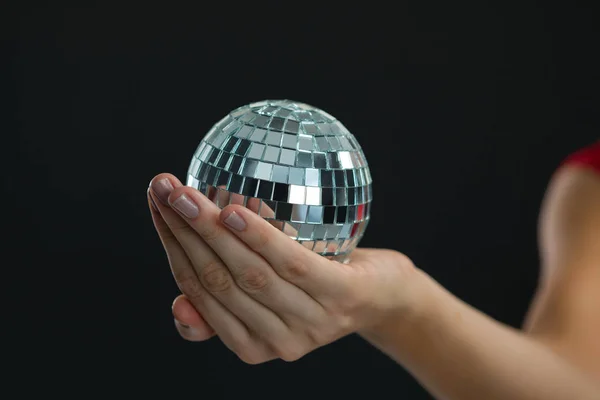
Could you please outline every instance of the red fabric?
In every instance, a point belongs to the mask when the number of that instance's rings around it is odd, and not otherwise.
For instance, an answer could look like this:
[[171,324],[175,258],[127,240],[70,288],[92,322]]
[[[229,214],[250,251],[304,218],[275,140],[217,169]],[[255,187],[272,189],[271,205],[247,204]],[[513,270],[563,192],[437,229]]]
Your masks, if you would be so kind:
[[590,168],[600,173],[600,141],[588,147],[582,149],[572,154],[564,161],[563,165],[577,165]]

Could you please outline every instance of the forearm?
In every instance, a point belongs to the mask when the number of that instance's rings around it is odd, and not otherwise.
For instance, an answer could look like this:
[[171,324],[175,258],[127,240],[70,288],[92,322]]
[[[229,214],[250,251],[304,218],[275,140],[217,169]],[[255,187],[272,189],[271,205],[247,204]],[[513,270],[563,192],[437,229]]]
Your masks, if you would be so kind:
[[421,311],[401,321],[391,322],[363,334],[366,339],[400,363],[433,394],[439,398],[448,400],[487,399],[533,400],[600,399],[600,387],[546,347],[518,331],[497,322],[459,300],[423,273],[422,285],[425,293]]

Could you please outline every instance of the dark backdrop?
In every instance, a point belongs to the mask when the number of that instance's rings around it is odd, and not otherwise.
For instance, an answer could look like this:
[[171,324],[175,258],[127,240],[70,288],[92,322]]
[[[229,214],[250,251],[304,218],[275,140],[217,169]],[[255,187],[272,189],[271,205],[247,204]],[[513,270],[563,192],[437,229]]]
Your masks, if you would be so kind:
[[424,2],[397,4],[395,9],[362,3],[329,9],[306,3],[231,3],[183,9],[165,3],[159,5],[48,7],[5,10],[6,67],[7,121],[3,128],[6,201],[5,221],[21,277],[16,310],[35,328],[16,331],[31,337],[18,364],[29,377],[32,372],[61,393],[81,386],[85,394],[108,389],[116,396],[127,386],[140,395],[166,389],[166,395],[199,398],[326,398],[387,398],[428,399],[428,395],[405,371],[357,337],[345,338],[294,363],[274,362],[259,366],[245,366],[215,339],[198,345],[182,341],[174,329],[169,307],[177,291],[146,206],[146,187],[155,173],[171,172],[183,179],[193,151],[209,127],[236,106],[263,99],[288,98],[312,104],[338,117],[358,138],[372,167],[375,199],[371,223],[362,245],[399,249],[459,297],[513,327],[520,324],[535,287],[538,270],[536,231],[538,211],[548,179],[566,154],[598,138],[598,65],[594,63],[595,42],[591,11],[585,8],[559,9],[541,8],[521,2],[519,7]]

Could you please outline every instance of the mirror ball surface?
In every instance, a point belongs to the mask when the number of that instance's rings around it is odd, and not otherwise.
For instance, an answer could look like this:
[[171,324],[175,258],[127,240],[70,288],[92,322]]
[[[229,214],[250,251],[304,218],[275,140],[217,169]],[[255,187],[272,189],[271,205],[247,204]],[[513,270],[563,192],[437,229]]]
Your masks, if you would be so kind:
[[341,122],[324,111],[307,104],[286,100],[266,100],[236,108],[212,127],[196,149],[189,167],[186,185],[196,188],[222,208],[230,204],[242,204],[255,212],[307,248],[323,256],[345,263],[353,249],[357,246],[367,227],[372,196],[372,181],[367,162],[360,146],[355,138]]

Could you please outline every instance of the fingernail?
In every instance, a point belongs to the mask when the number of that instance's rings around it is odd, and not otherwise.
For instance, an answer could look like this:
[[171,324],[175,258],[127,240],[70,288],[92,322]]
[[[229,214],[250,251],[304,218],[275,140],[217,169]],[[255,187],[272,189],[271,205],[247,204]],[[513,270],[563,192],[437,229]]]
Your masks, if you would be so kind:
[[224,223],[234,230],[242,231],[246,228],[246,224],[242,217],[240,217],[236,212],[232,212],[224,219]]
[[172,206],[186,217],[190,219],[197,217],[199,213],[199,209],[197,205],[193,202],[184,194],[183,194],[175,200],[172,204]]
[[186,324],[181,323],[181,322],[176,319],[174,320],[176,324],[185,329],[190,329],[190,326]]
[[152,183],[152,188],[154,192],[158,198],[163,204],[168,205],[168,198],[170,194],[174,189],[171,183],[166,177],[160,180]]
[[159,212],[159,210],[154,201],[152,197],[149,192],[150,190],[150,188],[148,188],[147,193],[147,195],[150,201],[152,207],[154,211]]

